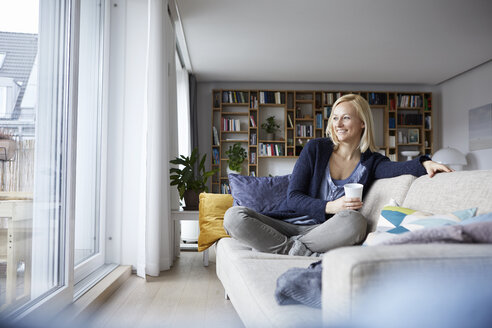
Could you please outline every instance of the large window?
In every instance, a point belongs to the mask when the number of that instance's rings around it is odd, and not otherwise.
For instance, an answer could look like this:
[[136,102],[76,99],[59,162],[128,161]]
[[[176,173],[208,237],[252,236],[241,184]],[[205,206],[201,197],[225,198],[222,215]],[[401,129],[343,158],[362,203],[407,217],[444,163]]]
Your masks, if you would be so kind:
[[104,262],[104,248],[101,241],[104,222],[100,214],[102,122],[102,106],[103,10],[106,4],[100,0],[54,0],[50,1],[28,0],[1,0],[0,5],[0,242],[0,319],[15,317],[22,313],[56,313],[74,299],[74,285]]

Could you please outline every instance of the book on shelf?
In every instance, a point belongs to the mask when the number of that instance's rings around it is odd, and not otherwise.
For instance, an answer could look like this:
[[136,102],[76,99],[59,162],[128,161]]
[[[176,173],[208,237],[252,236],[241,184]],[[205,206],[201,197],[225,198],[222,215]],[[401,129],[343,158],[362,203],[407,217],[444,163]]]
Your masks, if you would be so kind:
[[389,128],[392,129],[396,128],[396,124],[395,119],[394,117],[390,117],[389,120]]
[[256,94],[255,92],[255,94],[251,94],[250,99],[250,108],[258,108],[258,98]]
[[283,146],[279,144],[274,144],[260,143],[259,146],[260,156],[284,156],[284,153]]
[[296,136],[299,137],[313,137],[314,135],[313,130],[313,126],[311,125],[296,124]]
[[250,164],[256,164],[256,154],[255,152],[251,152],[250,155]]
[[368,95],[368,101],[370,105],[386,105],[386,93],[380,93],[370,92]]
[[332,105],[334,102],[334,94],[332,93],[323,93],[323,103],[330,105]]
[[221,185],[221,193],[224,194],[228,194],[232,193],[230,191],[230,187],[228,183],[224,182],[222,182]]
[[250,171],[249,175],[253,177],[256,177],[256,172],[254,171]]
[[257,127],[256,124],[255,120],[253,115],[250,115],[250,120],[252,128],[253,127]]
[[432,127],[432,123],[431,121],[432,117],[430,116],[425,116],[425,129],[431,129]]
[[218,145],[216,146],[220,145],[218,134],[218,132],[215,126],[213,126],[213,145]]
[[239,103],[243,104],[248,102],[247,101],[248,92],[240,91],[223,91],[222,98],[222,102],[225,103]]
[[212,150],[213,154],[213,164],[220,164],[220,159],[219,150],[217,148],[213,148]]
[[290,112],[288,115],[287,113],[289,128],[293,128],[294,127],[293,123]]
[[250,144],[252,145],[256,145],[257,143],[257,134],[255,133],[251,133],[250,136]]
[[284,92],[264,91],[260,91],[260,104],[285,104],[285,94]]
[[395,162],[397,161],[397,157],[396,154],[389,154],[388,157],[390,160]]
[[409,114],[399,113],[398,116],[398,124],[401,125],[421,125],[423,117],[422,114]]
[[389,136],[389,147],[394,148],[396,145],[396,137],[394,136]]
[[232,119],[222,118],[222,131],[227,131],[225,132],[234,131],[241,131],[240,124],[240,120],[238,119]]
[[332,108],[331,106],[325,106],[324,109],[324,118],[327,119],[330,117]]
[[418,95],[398,95],[398,106],[401,107],[406,107],[410,108],[415,107],[422,107],[423,103],[422,96]]
[[323,127],[323,115],[321,113],[317,113],[316,116],[316,128],[318,129],[322,129]]
[[392,111],[396,111],[396,102],[395,98],[391,98],[390,101],[390,110]]

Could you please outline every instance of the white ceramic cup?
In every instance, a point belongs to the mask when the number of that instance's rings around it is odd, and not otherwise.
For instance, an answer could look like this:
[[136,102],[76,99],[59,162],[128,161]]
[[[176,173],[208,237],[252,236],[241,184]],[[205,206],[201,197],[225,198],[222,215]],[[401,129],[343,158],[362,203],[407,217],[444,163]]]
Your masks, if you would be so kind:
[[345,194],[346,198],[359,198],[362,202],[363,186],[363,185],[358,183],[350,183],[344,185]]

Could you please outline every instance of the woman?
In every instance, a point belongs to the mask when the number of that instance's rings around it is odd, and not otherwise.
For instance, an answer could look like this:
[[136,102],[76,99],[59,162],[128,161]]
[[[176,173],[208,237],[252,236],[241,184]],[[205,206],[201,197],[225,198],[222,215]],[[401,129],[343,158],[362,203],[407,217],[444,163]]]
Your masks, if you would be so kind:
[[362,200],[345,198],[343,185],[347,183],[360,183],[364,185],[364,192],[367,192],[375,179],[394,177],[405,174],[411,174],[418,177],[427,173],[432,177],[439,172],[452,172],[448,167],[434,162],[424,155],[411,161],[403,162],[392,162],[386,157],[378,153],[375,145],[372,114],[368,102],[362,97],[351,93],[338,99],[333,106],[326,131],[329,138],[314,139],[307,143],[295,165],[288,188],[287,207],[297,215],[291,218],[281,220],[263,215],[245,207],[238,206],[230,208],[226,213],[224,219],[224,226],[229,235],[259,251],[282,254],[299,255],[308,255],[322,253],[337,247],[353,245],[362,242],[366,234],[366,220],[357,210],[363,206]]

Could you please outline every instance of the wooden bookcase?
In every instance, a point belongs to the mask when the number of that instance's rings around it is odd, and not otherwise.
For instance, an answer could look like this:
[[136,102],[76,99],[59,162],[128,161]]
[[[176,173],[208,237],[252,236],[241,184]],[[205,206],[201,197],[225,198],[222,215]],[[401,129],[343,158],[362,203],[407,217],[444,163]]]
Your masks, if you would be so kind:
[[[433,155],[434,150],[433,145],[432,126],[433,122],[432,93],[424,92],[392,92],[346,91],[280,90],[244,90],[214,89],[212,98],[212,168],[219,168],[218,173],[212,177],[212,193],[228,193],[227,160],[225,153],[229,147],[238,142],[247,150],[248,158],[243,165],[242,174],[258,176],[259,158],[298,158],[304,144],[313,138],[325,137],[325,132],[332,105],[342,95],[353,93],[359,94],[369,102],[373,113],[375,123],[376,143],[382,153],[394,161],[403,161],[407,158],[400,153],[405,150],[417,150],[421,154]],[[273,140],[268,139],[261,125],[270,116],[274,116],[280,127]]]

